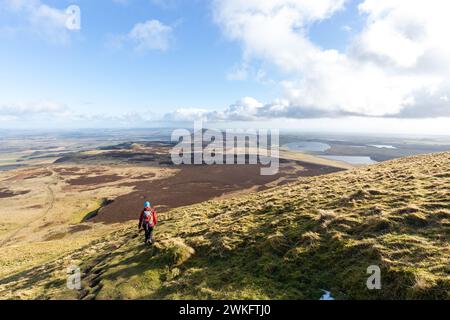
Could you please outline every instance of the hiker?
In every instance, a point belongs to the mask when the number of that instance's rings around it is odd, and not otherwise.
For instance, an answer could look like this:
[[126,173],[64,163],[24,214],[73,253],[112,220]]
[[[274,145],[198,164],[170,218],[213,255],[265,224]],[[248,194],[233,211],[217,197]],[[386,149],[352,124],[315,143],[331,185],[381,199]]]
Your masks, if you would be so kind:
[[152,244],[153,242],[152,238],[153,230],[157,223],[157,218],[156,211],[151,207],[151,203],[147,201],[147,202],[144,203],[144,208],[141,213],[140,215],[138,228],[139,230],[143,228],[145,232],[145,243],[148,244]]

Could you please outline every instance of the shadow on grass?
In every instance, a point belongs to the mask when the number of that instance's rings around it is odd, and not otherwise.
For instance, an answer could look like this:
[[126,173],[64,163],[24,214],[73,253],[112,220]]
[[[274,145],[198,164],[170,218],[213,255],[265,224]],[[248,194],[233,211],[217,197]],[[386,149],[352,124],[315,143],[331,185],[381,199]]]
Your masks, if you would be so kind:
[[[259,214],[257,222],[250,228],[233,232],[233,237],[240,241],[231,246],[227,244],[230,234],[212,229],[202,234],[207,245],[197,246],[191,240],[199,234],[197,230],[184,229],[182,234],[183,243],[193,246],[196,252],[177,264],[176,250],[168,244],[149,247],[141,243],[141,237],[130,231],[122,240],[127,244],[119,248],[97,253],[84,261],[86,277],[95,277],[96,272],[101,271],[101,276],[94,286],[103,283],[95,293],[99,298],[172,299],[319,299],[323,289],[329,291],[338,299],[448,299],[449,284],[439,281],[427,288],[413,289],[416,282],[414,270],[394,269],[385,263],[382,253],[374,240],[377,236],[392,231],[390,226],[381,229],[359,230],[357,226],[352,227],[366,237],[358,240],[338,237],[323,227],[323,221],[304,216],[295,221],[295,226],[273,227],[267,222],[274,219],[270,211]],[[52,288],[65,285],[62,280],[51,276],[61,265],[57,263],[50,263],[41,268],[27,270],[0,280],[0,285],[15,283],[11,289],[18,290],[38,285]],[[381,268],[382,290],[369,290],[366,285],[369,265],[377,265]],[[340,229],[338,225],[333,228],[333,233]],[[169,234],[165,234],[165,240],[170,239]],[[426,252],[414,252],[422,256]]]
[[[198,249],[193,256],[180,265],[173,265],[171,254],[168,249],[147,248],[140,246],[126,250],[115,256],[116,263],[107,266],[112,271],[105,274],[105,278],[113,283],[120,283],[126,279],[142,277],[147,270],[157,272],[162,285],[152,290],[144,290],[136,295],[141,299],[187,299],[191,298],[210,299],[319,299],[323,288],[331,292],[335,297],[343,299],[375,299],[391,297],[406,298],[406,292],[399,283],[406,280],[411,281],[410,274],[392,276],[392,272],[384,269],[379,252],[369,245],[354,247],[347,247],[344,242],[327,235],[313,244],[298,244],[298,239],[287,237],[282,245],[271,244],[269,238],[273,234],[273,230],[263,223],[247,233],[258,234],[259,238],[243,242],[234,248],[217,254],[214,250]],[[368,266],[374,264],[380,266],[388,279],[391,275],[394,282],[381,291],[369,291],[366,286],[367,275],[366,271]],[[213,232],[206,234],[210,241],[219,241],[220,234]],[[307,229],[319,226],[309,221]],[[186,239],[191,236],[185,233]],[[174,269],[178,269],[174,276]]]
[[86,214],[82,220],[82,222],[86,222],[92,219],[97,216],[101,209],[110,204],[114,201],[113,200],[105,199],[103,199],[99,207],[99,208],[96,209]]

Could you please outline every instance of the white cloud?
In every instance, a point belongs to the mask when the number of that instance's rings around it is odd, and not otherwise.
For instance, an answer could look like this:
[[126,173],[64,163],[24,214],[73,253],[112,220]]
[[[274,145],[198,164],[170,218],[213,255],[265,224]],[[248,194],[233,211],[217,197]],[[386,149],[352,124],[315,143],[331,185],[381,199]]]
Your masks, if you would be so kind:
[[[274,65],[285,74],[285,81],[279,82],[283,92],[282,99],[286,101],[281,107],[275,102],[277,113],[281,109],[285,110],[284,114],[317,116],[324,115],[407,116],[432,116],[449,115],[450,104],[439,98],[450,94],[450,86],[447,80],[450,74],[450,44],[447,40],[446,31],[450,29],[450,20],[446,15],[449,4],[440,0],[423,1],[419,0],[364,0],[359,6],[360,13],[366,20],[366,24],[345,51],[320,49],[308,35],[308,27],[312,24],[331,17],[336,11],[344,9],[345,0],[321,0],[317,1],[299,0],[250,0],[246,1],[230,0],[215,0],[214,5],[214,18],[228,38],[242,43],[244,59],[259,59]],[[434,108],[427,107],[435,104]]]
[[135,51],[142,53],[153,50],[166,51],[169,49],[173,41],[173,28],[157,20],[149,20],[142,23],[137,23],[127,35],[118,35],[114,36],[109,39],[109,45],[118,48],[127,43],[132,45]]
[[181,108],[171,112],[170,112],[164,115],[162,120],[164,121],[173,122],[189,122],[197,120],[206,120],[208,119],[208,115],[210,111],[204,109],[194,108]]
[[21,128],[42,128],[43,123],[45,128],[62,128],[71,127],[75,128],[88,127],[119,127],[123,126],[134,127],[138,127],[151,125],[156,121],[161,120],[150,110],[142,112],[104,113],[100,113],[93,111],[79,111],[76,106],[70,106],[56,101],[46,100],[41,101],[14,103],[0,103],[0,123],[2,127]]
[[189,108],[182,108],[167,114],[162,118],[166,121],[182,122],[198,120],[217,122],[218,121],[252,121],[264,118],[272,111],[276,112],[276,105],[268,105],[266,106],[257,100],[251,97],[244,97],[222,111],[212,111],[203,109]]
[[180,108],[163,116],[163,121],[182,122],[188,122],[197,120],[210,121],[249,121],[256,120],[263,114],[259,114],[263,108],[263,104],[251,97],[245,97],[221,111],[212,111],[203,109],[191,108]]
[[42,101],[21,103],[3,104],[0,105],[0,116],[7,116],[13,118],[27,118],[32,117],[38,115],[62,115],[68,112],[68,109],[66,105],[58,102],[47,100]]
[[150,50],[158,50],[165,51],[169,48],[172,36],[172,28],[164,24],[157,20],[150,20],[143,23],[136,24],[129,34],[129,38],[135,41],[137,50],[141,51]]
[[43,3],[39,0],[0,0],[0,9],[13,15],[16,19],[15,25],[7,27],[9,30],[29,32],[35,34],[41,38],[53,43],[67,43],[70,38],[70,32],[66,25],[68,17],[66,12],[66,8],[62,9],[58,9]]
[[[266,105],[252,98],[246,96],[222,111],[214,111],[203,109],[187,108],[168,113],[162,116],[155,114],[149,110],[144,112],[128,112],[116,114],[100,113],[78,112],[62,103],[51,101],[44,101],[9,104],[0,104],[0,122],[3,128],[42,128],[42,123],[47,123],[46,128],[75,128],[94,127],[98,128],[125,127],[146,127],[177,124],[178,126],[191,125],[194,120],[208,121],[215,125],[227,128],[238,127],[258,128],[262,127],[290,129],[294,128],[307,131],[366,132],[379,133],[381,129],[384,133],[415,133],[420,132],[430,134],[450,134],[448,124],[449,118],[423,119],[408,119],[348,117],[339,119],[334,118],[306,119],[304,118],[316,118],[317,110],[305,110],[290,104],[288,100],[278,100]],[[441,97],[444,102],[446,97]]]
[[[253,121],[277,119],[288,118],[313,118],[326,116],[331,117],[338,115],[332,112],[326,112],[318,110],[314,108],[299,108],[291,103],[288,99],[277,99],[271,103],[265,104],[251,97],[244,97],[222,111],[204,111],[200,114],[193,113],[191,118],[187,119],[184,119],[185,121],[198,119],[215,122],[220,121]],[[191,109],[183,109],[183,114],[188,114]],[[172,120],[177,120],[174,117]],[[350,112],[348,115],[352,115]]]
[[259,109],[263,107],[263,104],[251,97],[244,97],[238,101],[234,104],[230,105],[225,111],[212,114],[209,116],[214,120],[222,120],[241,121],[245,121],[254,120],[258,118],[258,113]]

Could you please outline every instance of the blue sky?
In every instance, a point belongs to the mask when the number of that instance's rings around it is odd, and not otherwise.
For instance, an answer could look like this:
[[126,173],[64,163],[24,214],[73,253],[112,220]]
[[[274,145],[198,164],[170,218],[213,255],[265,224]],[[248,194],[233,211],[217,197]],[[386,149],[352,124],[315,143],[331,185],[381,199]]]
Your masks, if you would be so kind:
[[[22,34],[7,41],[2,41],[0,50],[1,70],[8,76],[1,79],[2,98],[13,101],[25,93],[30,100],[52,99],[75,105],[83,111],[88,110],[94,105],[99,112],[113,111],[120,113],[126,110],[141,111],[149,109],[156,112],[172,110],[178,107],[197,107],[206,108],[223,107],[240,97],[253,94],[262,98],[271,98],[269,94],[254,82],[236,82],[226,80],[226,74],[240,58],[240,51],[238,45],[227,42],[221,38],[219,29],[211,22],[211,13],[206,1],[191,1],[189,6],[183,0],[174,8],[165,9],[148,1],[129,1],[127,5],[117,4],[110,0],[90,1],[77,1],[81,9],[82,17],[81,31],[71,36],[70,43],[56,44],[31,34]],[[108,47],[109,36],[128,33],[136,23],[143,22],[151,19],[156,19],[169,26],[173,26],[173,42],[167,51],[149,50],[143,53],[135,52],[132,46],[117,49]],[[47,1],[47,3],[61,9],[73,3],[69,1]]]
[[[213,1],[199,0],[70,0],[0,0],[0,127],[29,127],[140,126],[163,122],[190,121],[197,118],[218,122],[289,123],[295,126],[309,121],[311,127],[319,118],[336,119],[335,123],[348,116],[366,119],[376,118],[440,118],[448,116],[446,75],[430,70],[429,74],[419,73],[421,58],[425,59],[428,42],[415,41],[410,47],[425,46],[420,54],[399,56],[390,42],[380,43],[380,26],[385,26],[386,39],[399,33],[397,19],[420,19],[420,4],[414,17],[400,5],[374,4],[370,1],[321,0],[314,2],[303,0],[255,1],[217,0]],[[65,9],[74,3],[81,9],[81,30],[68,30],[60,21]],[[433,105],[433,113],[425,114],[422,100]],[[428,93],[433,86],[439,92],[431,98]],[[405,67],[413,75],[405,77]],[[348,89],[354,85],[355,95]],[[406,23],[400,30],[411,27]],[[393,38],[398,42],[405,39]]]

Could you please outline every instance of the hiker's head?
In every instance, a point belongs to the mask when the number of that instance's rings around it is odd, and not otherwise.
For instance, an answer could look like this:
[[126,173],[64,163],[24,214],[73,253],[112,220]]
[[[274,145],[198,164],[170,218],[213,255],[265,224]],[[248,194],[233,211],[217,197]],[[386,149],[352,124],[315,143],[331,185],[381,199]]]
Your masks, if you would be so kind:
[[151,203],[148,201],[147,200],[144,204],[144,207],[148,208],[146,207],[151,207]]

